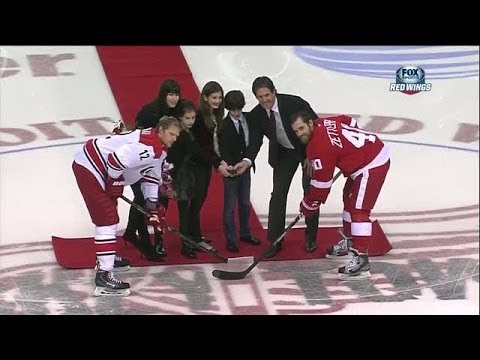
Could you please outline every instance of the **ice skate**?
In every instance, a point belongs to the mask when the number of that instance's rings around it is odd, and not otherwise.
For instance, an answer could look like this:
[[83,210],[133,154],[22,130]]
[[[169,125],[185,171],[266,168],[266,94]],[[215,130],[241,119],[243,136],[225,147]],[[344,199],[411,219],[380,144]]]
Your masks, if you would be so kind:
[[342,238],[336,245],[328,247],[326,257],[332,259],[351,259],[352,256],[349,250],[353,245],[351,238],[346,236],[343,232],[342,227],[338,230]]
[[367,254],[359,253],[356,249],[352,248],[350,249],[352,257],[345,266],[340,267],[338,270],[338,275],[340,279],[345,280],[360,280],[370,278],[370,265],[369,260]]
[[95,281],[96,289],[95,287],[94,294],[96,296],[128,296],[130,293],[130,287],[129,283],[123,282],[119,280],[114,277],[113,272],[109,271],[98,270],[96,274]]

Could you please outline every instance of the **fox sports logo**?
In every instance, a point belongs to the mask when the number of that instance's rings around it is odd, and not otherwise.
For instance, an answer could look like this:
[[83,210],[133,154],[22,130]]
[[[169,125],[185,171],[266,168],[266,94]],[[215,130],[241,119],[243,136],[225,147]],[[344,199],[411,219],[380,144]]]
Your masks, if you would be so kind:
[[390,84],[390,91],[398,91],[408,95],[416,94],[422,91],[430,91],[432,87],[431,83],[425,83],[425,71],[421,68],[417,66],[411,65],[400,67],[396,72],[396,82]]
[[409,65],[411,66],[404,66],[398,69],[396,73],[396,82],[399,83],[406,83],[404,84],[410,83],[414,84],[419,83],[425,83],[425,73],[423,69],[419,67]]

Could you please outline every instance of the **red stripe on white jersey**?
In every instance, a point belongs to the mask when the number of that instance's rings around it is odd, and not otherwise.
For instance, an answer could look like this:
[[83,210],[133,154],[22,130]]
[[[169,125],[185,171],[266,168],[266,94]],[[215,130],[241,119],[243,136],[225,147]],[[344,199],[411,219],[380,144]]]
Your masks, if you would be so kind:
[[96,143],[96,139],[91,139],[86,142],[84,148],[84,152],[91,164],[95,169],[102,177],[103,179],[107,179],[107,170],[106,163],[97,148]]
[[118,158],[111,153],[109,155],[108,153],[107,164],[108,166],[117,171],[122,171],[124,168],[118,160]]

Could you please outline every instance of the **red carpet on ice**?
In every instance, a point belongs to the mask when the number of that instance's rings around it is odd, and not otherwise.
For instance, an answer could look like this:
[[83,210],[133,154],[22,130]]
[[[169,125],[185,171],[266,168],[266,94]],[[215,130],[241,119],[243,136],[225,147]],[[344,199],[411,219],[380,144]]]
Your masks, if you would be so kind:
[[[165,237],[164,244],[167,251],[167,255],[162,262],[150,262],[143,258],[140,253],[129,243],[125,243],[122,237],[117,237],[117,248],[118,254],[128,259],[132,266],[136,266],[185,264],[216,263],[220,262],[217,258],[207,253],[199,252],[197,259],[190,259],[180,254],[180,240],[174,233],[168,233]],[[317,242],[319,247],[312,253],[306,253],[304,249],[304,242],[303,237],[304,229],[297,228],[289,231],[284,240],[284,245],[282,251],[270,260],[287,260],[312,259],[325,257],[326,249],[336,243],[340,238],[337,228],[319,228]],[[86,238],[68,239],[56,237],[52,237],[53,246],[57,261],[62,267],[76,269],[93,268],[96,262],[93,238]],[[239,241],[240,253],[231,254],[227,251],[222,229],[218,228],[207,228],[203,235],[213,240],[212,245],[218,250],[220,254],[228,258],[247,256],[260,256],[268,245],[265,230],[257,230],[253,232],[261,238],[262,244],[256,247]],[[378,222],[376,220],[373,224],[373,239],[369,254],[373,256],[385,255],[391,248]],[[168,223],[176,226],[177,221],[170,216]],[[176,208],[174,212],[169,208],[169,214],[176,215]]]
[[[175,78],[181,86],[182,97],[197,101],[199,96],[199,91],[180,48],[176,46],[159,46],[153,47],[131,46],[99,46],[97,50],[114,96],[123,119],[127,123],[133,123],[136,114],[143,105],[156,97],[161,82],[168,78]],[[202,225],[203,235],[213,240],[213,244],[224,257],[257,256],[267,247],[266,235],[253,209],[251,213],[252,234],[262,239],[262,245],[256,247],[239,242],[240,254],[231,254],[226,251],[226,244],[222,229],[223,185],[221,177],[214,172],[206,201],[202,210]],[[52,242],[56,258],[59,264],[67,268],[92,268],[95,264],[95,254],[93,238],[68,239],[52,236]],[[283,250],[271,260],[307,259],[324,257],[327,248],[337,242],[340,238],[336,228],[320,228],[318,234],[318,249],[310,255],[304,251],[303,229],[292,229],[286,236]],[[158,264],[180,264],[218,262],[216,258],[206,253],[198,253],[198,259],[189,259],[180,254],[180,240],[173,234],[166,234],[165,241],[167,255],[164,262],[152,263],[142,258],[139,253],[132,245],[126,246],[122,238],[118,237],[117,250],[119,254],[128,258],[133,266],[140,266]],[[379,224],[374,222],[374,240],[370,252],[372,256],[384,254],[392,249]],[[178,216],[175,202],[171,202],[168,210],[167,219],[170,225],[178,227]]]

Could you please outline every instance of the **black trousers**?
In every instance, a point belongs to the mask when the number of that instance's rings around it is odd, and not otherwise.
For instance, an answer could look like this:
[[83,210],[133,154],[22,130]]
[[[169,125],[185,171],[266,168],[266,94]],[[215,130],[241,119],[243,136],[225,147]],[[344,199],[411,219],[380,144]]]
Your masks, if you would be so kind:
[[[273,241],[279,237],[284,231],[285,225],[287,198],[291,183],[295,173],[299,165],[303,165],[299,159],[296,151],[284,148],[280,148],[280,160],[273,169],[273,191],[272,191],[269,205],[268,226],[267,237],[269,241]],[[305,236],[305,240],[315,241],[317,235],[319,219],[319,211],[314,215],[304,220],[306,224]],[[307,174],[303,173],[302,179],[302,183],[304,194],[308,192],[310,185],[310,178]]]
[[193,170],[195,174],[195,189],[191,198],[190,201],[179,201],[178,207],[179,207],[180,224],[182,224],[182,218],[188,219],[188,231],[184,232],[180,231],[197,242],[201,241],[202,235],[200,221],[200,215],[202,207],[206,199],[211,178],[212,172],[212,166],[208,165],[198,164],[193,167]]

